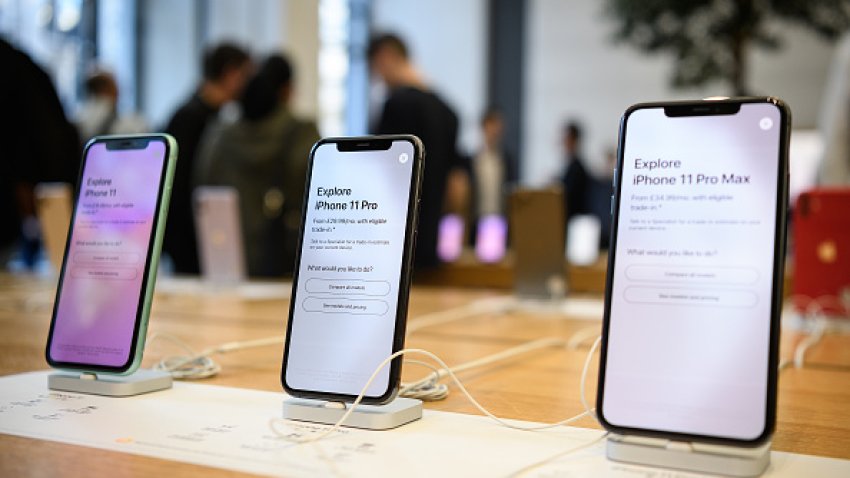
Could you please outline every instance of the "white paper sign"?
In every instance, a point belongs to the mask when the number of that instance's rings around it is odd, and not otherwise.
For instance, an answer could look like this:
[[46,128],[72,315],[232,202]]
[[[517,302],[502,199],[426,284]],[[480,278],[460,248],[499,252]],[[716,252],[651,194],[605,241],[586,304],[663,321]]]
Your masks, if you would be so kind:
[[[526,432],[507,429],[484,417],[426,410],[423,419],[391,431],[344,430],[319,442],[299,445],[271,433],[268,420],[280,416],[284,394],[180,382],[176,382],[173,389],[136,397],[113,398],[48,391],[46,371],[0,377],[0,433],[66,443],[245,472],[276,476],[362,476],[370,478],[408,476],[419,477],[448,476],[483,477],[508,476],[566,477],[575,476],[697,476],[683,473],[612,463],[605,459],[602,431],[567,427],[539,432]],[[850,476],[850,461],[773,452],[769,476]],[[326,426],[285,421],[281,428],[298,437],[326,430]]]

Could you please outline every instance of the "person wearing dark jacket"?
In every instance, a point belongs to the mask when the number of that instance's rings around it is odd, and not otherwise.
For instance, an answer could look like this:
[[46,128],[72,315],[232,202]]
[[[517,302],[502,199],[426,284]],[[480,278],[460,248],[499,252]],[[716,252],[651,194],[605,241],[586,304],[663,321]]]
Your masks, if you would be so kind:
[[242,118],[235,123],[211,128],[203,143],[195,177],[198,185],[226,185],[234,187],[239,193],[240,212],[248,275],[254,277],[275,277],[293,273],[297,245],[309,152],[319,136],[315,123],[296,118],[289,109],[293,80],[293,72],[289,61],[281,55],[272,55],[262,65],[257,73],[248,83],[241,98]]
[[165,128],[165,132],[175,137],[178,143],[179,155],[176,167],[163,248],[173,261],[175,272],[182,274],[199,274],[199,262],[191,199],[192,195],[191,182],[199,145],[208,126],[217,117],[221,107],[239,97],[249,74],[251,64],[249,55],[239,47],[229,44],[222,44],[207,51],[203,60],[203,82],[188,100],[177,109]]
[[610,178],[600,180],[588,173],[581,151],[582,130],[578,122],[570,121],[564,129],[563,136],[566,166],[564,173],[560,180],[564,193],[566,218],[567,224],[575,215],[593,215],[598,219],[601,227],[600,242],[600,247],[607,249],[611,224],[610,210],[612,190]]
[[385,102],[374,132],[378,134],[414,134],[422,140],[426,153],[415,255],[416,267],[432,267],[439,264],[437,253],[437,234],[445,197],[447,178],[451,170],[460,165],[456,145],[458,130],[458,118],[449,106],[424,83],[420,74],[410,61],[407,47],[398,36],[386,34],[374,38],[369,44],[368,55],[372,71],[383,80],[390,92]]
[[575,215],[592,213],[588,197],[592,186],[593,178],[587,172],[580,150],[582,135],[581,127],[577,122],[571,121],[565,127],[563,133],[563,141],[565,156],[565,169],[561,179],[564,194],[566,218],[567,222]]
[[0,76],[0,111],[4,112],[0,121],[0,143],[3,149],[4,170],[0,177],[0,260],[4,261],[14,247],[22,264],[28,267],[34,266],[40,243],[39,225],[35,217],[34,186],[40,182],[58,182],[75,183],[81,156],[80,140],[75,127],[68,121],[50,77],[25,54],[0,38],[0,62],[3,72]]

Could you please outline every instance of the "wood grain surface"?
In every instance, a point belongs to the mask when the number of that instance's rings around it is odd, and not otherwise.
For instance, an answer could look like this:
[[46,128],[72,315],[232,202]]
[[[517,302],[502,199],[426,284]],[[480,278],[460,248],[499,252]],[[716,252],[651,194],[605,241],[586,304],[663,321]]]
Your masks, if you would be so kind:
[[[530,340],[547,337],[568,339],[580,330],[592,336],[579,349],[553,348],[532,352],[518,359],[462,373],[461,377],[470,390],[487,408],[502,417],[550,423],[580,413],[579,378],[587,350],[602,322],[558,315],[512,314],[487,314],[417,330],[408,335],[407,346],[430,349],[451,365],[478,358]],[[788,368],[780,374],[778,424],[772,447],[776,450],[850,459],[850,335],[829,335],[809,353],[806,368]],[[173,334],[198,350],[224,342],[259,338],[284,334],[288,300],[247,301],[225,296],[156,295],[149,332]],[[232,472],[138,456],[4,435],[0,435],[0,476],[197,476],[233,476]],[[53,280],[0,274],[0,375],[45,369],[44,351],[55,285]],[[217,356],[223,371],[203,383],[281,392],[279,373],[283,344]],[[416,286],[412,292],[409,324],[413,324],[425,315],[505,293],[501,290]],[[467,413],[478,413],[454,387],[447,400],[425,404],[428,409]],[[149,366],[165,355],[180,352],[165,340],[149,342],[143,365]],[[785,329],[782,336],[782,357],[789,357],[802,335]],[[406,366],[403,373],[406,381],[428,373],[420,367]],[[586,384],[590,399],[595,395],[596,359]],[[592,419],[582,419],[576,426],[600,428]]]

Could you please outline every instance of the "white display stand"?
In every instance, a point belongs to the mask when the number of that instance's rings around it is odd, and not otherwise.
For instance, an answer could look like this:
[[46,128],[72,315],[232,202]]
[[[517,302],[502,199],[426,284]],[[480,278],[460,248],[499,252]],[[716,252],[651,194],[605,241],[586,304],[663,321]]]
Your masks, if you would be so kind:
[[[384,405],[367,405],[359,404],[342,425],[348,427],[372,430],[386,430],[398,427],[417,420],[422,417],[423,406],[421,400],[398,397],[391,402]],[[350,404],[339,402],[332,402],[295,398],[290,397],[283,401],[283,418],[292,420],[333,425],[337,423],[347,411]]]
[[48,375],[48,388],[52,390],[116,397],[127,397],[172,388],[172,377],[168,372],[146,369],[139,369],[134,373],[126,376],[105,374],[60,372]]
[[[500,426],[485,416],[429,410],[423,411],[423,419],[390,431],[377,432],[348,428],[305,446],[295,443],[325,434],[327,427],[280,418],[283,393],[217,386],[190,381],[175,381],[173,388],[159,393],[119,399],[94,395],[62,393],[45,393],[46,371],[0,376],[0,434],[78,446],[74,453],[84,461],[83,467],[100,456],[93,449],[120,453],[115,460],[135,460],[141,456],[260,476],[286,476],[296,478],[336,477],[399,478],[404,474],[423,477],[460,476],[465,478],[518,477],[529,478],[582,477],[605,478],[684,478],[693,474],[619,463],[606,458],[603,431],[565,426],[531,433]],[[850,478],[850,460],[773,451],[765,478]],[[510,420],[515,425],[533,426],[543,424]],[[32,446],[65,449],[32,441]],[[275,433],[270,432],[269,421],[275,417]]]
[[770,461],[770,442],[754,448],[728,446],[694,442],[682,442],[663,439],[610,434],[607,440],[606,455],[610,460],[646,465],[730,476],[743,477],[760,476],[767,468]]

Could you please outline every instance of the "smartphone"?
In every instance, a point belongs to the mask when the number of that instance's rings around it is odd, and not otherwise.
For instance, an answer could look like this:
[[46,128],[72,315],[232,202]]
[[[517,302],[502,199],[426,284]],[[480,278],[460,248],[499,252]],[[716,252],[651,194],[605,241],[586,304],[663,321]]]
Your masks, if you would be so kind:
[[519,297],[533,299],[545,299],[556,298],[564,294],[566,286],[565,263],[565,215],[563,191],[559,188],[537,189],[528,189],[520,188],[512,192],[510,199],[510,230],[514,261],[514,292]]
[[85,147],[76,191],[70,229],[61,268],[46,348],[46,361],[54,368],[125,375],[135,371],[141,361],[177,154],[176,141],[168,135],[96,136]]
[[794,244],[794,278],[793,282],[795,305],[799,311],[806,313],[815,300],[821,314],[837,318],[846,317],[850,314],[850,216],[847,212],[850,208],[850,187],[816,189],[803,192],[798,196],[793,218]]
[[500,262],[506,254],[508,229],[507,222],[503,216],[495,214],[487,215],[479,219],[477,226],[475,249],[476,256],[480,262],[489,264]]
[[239,194],[235,188],[227,186],[200,186],[193,191],[193,203],[202,278],[214,283],[231,284],[243,282],[246,278],[246,267],[239,208]]
[[[424,149],[419,139],[413,135],[322,139],[314,146],[310,155],[299,242],[297,250],[281,377],[283,388],[291,396],[330,401],[354,401],[380,362],[403,347],[423,165]],[[398,357],[382,370],[365,394],[364,403],[379,404],[392,400],[398,391],[403,361]]]
[[62,263],[70,222],[72,207],[72,188],[70,184],[64,183],[38,183],[34,189],[36,204],[36,211],[41,229],[41,235],[44,246],[48,254],[49,260],[54,272],[59,272]]
[[580,266],[589,266],[593,264],[598,260],[599,254],[599,248],[602,225],[600,220],[596,215],[588,214],[576,214],[567,223],[565,256],[571,265]]
[[447,214],[441,218],[439,224],[437,246],[437,254],[441,261],[447,263],[454,262],[459,259],[463,251],[464,231],[465,227],[463,218],[457,214]]
[[779,333],[786,227],[790,110],[777,98],[749,98],[642,104],[629,107],[621,120],[605,303],[596,414],[607,431],[625,435],[640,435],[679,441],[711,442],[739,446],[757,446],[771,437],[775,422]]

